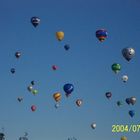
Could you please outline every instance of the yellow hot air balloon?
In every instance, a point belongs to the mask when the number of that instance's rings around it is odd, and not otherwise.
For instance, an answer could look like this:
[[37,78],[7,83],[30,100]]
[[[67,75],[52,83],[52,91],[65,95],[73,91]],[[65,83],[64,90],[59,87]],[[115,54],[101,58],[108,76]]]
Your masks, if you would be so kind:
[[123,136],[122,135],[121,140],[127,140],[127,137]]
[[61,97],[61,93],[57,92],[58,93],[54,93],[53,96],[53,97],[56,102],[60,101]]
[[59,41],[63,40],[64,36],[64,32],[63,31],[60,31],[56,32],[56,37]]

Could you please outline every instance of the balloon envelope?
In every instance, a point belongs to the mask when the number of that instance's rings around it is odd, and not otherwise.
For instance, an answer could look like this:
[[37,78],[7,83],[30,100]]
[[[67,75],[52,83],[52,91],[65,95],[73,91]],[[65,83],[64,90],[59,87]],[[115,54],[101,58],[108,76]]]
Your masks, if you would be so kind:
[[122,135],[121,140],[127,140],[127,137],[123,136]]
[[78,99],[76,100],[76,104],[79,108],[81,106],[83,101],[81,100],[83,99]]
[[31,20],[32,25],[35,27],[37,27],[40,23],[40,18],[36,17],[32,17]]
[[57,92],[58,93],[54,93],[53,96],[54,100],[57,102],[61,100],[61,93]]
[[56,109],[59,108],[60,104],[59,106],[59,103],[56,103],[55,106]]
[[52,68],[53,70],[57,70],[59,68],[55,65],[53,65]]
[[31,108],[32,111],[36,111],[36,106],[34,105],[32,105]]
[[14,74],[15,72],[15,68],[11,68],[11,73]]
[[128,105],[131,103],[131,99],[130,98],[126,98],[126,100],[125,100]]
[[100,42],[102,42],[106,39],[108,34],[106,30],[105,29],[101,29],[96,31],[96,36]]
[[128,61],[129,61],[133,58],[135,54],[135,50],[132,48],[126,48],[122,49],[122,54],[124,58]]
[[31,81],[31,85],[35,85],[35,81]]
[[123,82],[127,82],[128,80],[128,76],[127,75],[123,75],[122,78]]
[[129,114],[132,118],[133,116],[134,118],[135,112],[134,110],[130,110],[129,113]]
[[5,134],[4,133],[0,133],[0,140],[5,140]]
[[60,31],[56,32],[56,37],[59,41],[63,40],[64,36],[64,32],[63,31]]
[[27,87],[27,88],[30,93],[33,89],[33,88],[31,85]]
[[64,46],[65,50],[69,50],[70,48],[71,47],[67,44],[65,45]]
[[96,127],[96,123],[92,123],[91,125],[92,129],[95,129]]
[[112,64],[112,70],[116,73],[118,73],[121,69],[121,65],[117,63],[113,63],[115,64]]
[[22,97],[18,97],[17,99],[20,103],[23,99]]
[[33,91],[32,89],[32,94],[36,95],[37,93],[38,95],[38,90],[34,89]]
[[73,92],[74,88],[73,84],[68,83],[63,86],[63,90],[65,91],[66,95],[67,96],[68,96]]
[[117,105],[119,106],[123,105],[122,101],[117,101]]
[[136,98],[135,97],[131,97],[130,100],[130,101],[133,106],[136,102]]
[[15,55],[16,58],[20,58],[21,54],[21,52],[16,52]]
[[112,93],[110,92],[106,92],[106,94],[105,94],[108,99],[110,99],[112,97]]

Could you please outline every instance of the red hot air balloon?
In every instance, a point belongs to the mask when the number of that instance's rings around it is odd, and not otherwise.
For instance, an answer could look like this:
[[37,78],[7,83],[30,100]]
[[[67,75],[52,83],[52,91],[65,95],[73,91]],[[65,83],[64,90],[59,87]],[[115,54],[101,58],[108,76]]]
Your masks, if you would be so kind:
[[32,105],[31,108],[32,111],[35,111],[36,110],[36,106],[34,105]]

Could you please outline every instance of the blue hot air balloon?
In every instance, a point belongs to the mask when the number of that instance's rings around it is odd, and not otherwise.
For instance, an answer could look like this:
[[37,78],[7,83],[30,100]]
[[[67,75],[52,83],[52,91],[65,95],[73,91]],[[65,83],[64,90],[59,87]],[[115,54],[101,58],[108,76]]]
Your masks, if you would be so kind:
[[70,49],[70,45],[66,44],[67,45],[64,45],[65,50],[69,50]]
[[130,110],[129,113],[129,114],[132,118],[133,116],[134,118],[135,112],[134,110]]
[[14,74],[15,72],[15,68],[11,68],[11,73]]
[[73,92],[74,88],[73,84],[68,83],[64,85],[63,89],[65,92],[67,97]]
[[110,99],[112,97],[112,93],[110,92],[106,92],[106,94],[105,94],[108,99]]
[[130,98],[126,98],[126,100],[125,100],[128,105],[130,105],[131,101],[131,99]]

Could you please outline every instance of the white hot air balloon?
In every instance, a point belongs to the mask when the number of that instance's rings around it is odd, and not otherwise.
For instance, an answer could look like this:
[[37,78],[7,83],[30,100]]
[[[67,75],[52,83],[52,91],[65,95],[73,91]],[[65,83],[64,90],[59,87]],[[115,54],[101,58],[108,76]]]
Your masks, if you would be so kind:
[[92,123],[91,126],[92,129],[95,129],[96,127],[96,123]]
[[123,75],[122,78],[122,80],[125,84],[128,80],[128,76],[127,75]]

